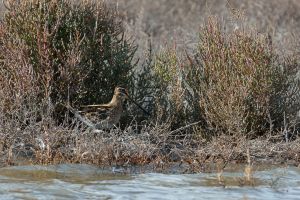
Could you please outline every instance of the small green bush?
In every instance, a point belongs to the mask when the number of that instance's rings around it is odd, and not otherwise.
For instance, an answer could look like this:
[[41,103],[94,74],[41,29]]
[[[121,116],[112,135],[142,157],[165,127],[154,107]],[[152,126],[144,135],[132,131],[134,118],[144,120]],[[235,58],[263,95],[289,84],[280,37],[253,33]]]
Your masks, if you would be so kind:
[[169,48],[165,48],[157,55],[153,66],[153,70],[156,78],[156,87],[159,88],[156,92],[157,101],[156,102],[157,107],[156,116],[160,118],[163,121],[167,121],[171,124],[171,128],[175,129],[188,124],[191,122],[200,120],[201,117],[198,100],[199,100],[198,96],[193,90],[195,85],[190,86],[187,80],[191,77],[192,79],[198,75],[191,72],[194,70],[192,67],[176,49]]
[[[156,60],[154,64],[154,72],[157,77],[159,81],[158,83],[161,88],[156,95],[158,97],[158,101],[160,106],[160,113],[157,113],[164,121],[172,119],[177,125],[181,120],[185,120],[183,109],[183,103],[182,99],[183,95],[182,87],[180,79],[180,59],[177,54],[176,50],[172,49],[166,49],[161,52],[157,55]],[[172,117],[169,119],[167,118]]]
[[17,107],[32,104],[36,105],[53,103],[55,110],[58,104],[68,101],[79,104],[86,104],[106,102],[110,100],[115,85],[128,85],[131,80],[131,72],[134,66],[132,61],[136,48],[125,36],[121,20],[116,10],[109,8],[101,1],[79,1],[75,2],[67,0],[39,0],[21,1],[7,0],[6,4],[8,8],[0,24],[0,81],[2,106],[11,111]]

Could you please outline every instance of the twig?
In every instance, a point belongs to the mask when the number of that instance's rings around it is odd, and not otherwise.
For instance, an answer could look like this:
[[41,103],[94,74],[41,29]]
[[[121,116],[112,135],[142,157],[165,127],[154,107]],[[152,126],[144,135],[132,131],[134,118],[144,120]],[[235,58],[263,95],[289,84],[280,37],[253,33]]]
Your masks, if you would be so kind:
[[199,122],[195,122],[187,125],[179,128],[170,132],[169,134],[173,134],[181,131],[188,128],[196,125],[200,123],[202,121],[197,121]]
[[129,100],[130,100],[142,110],[145,112],[143,113],[145,113],[149,116],[151,116],[151,114],[147,111],[134,100],[128,95],[127,96]]

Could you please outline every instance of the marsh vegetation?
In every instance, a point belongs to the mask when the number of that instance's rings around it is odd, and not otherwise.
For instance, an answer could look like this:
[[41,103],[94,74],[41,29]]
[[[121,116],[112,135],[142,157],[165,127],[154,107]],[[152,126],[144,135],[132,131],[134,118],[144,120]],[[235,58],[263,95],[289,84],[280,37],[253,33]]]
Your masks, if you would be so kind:
[[[218,164],[220,172],[230,162],[250,163],[257,162],[286,163],[296,165],[300,164],[299,121],[300,100],[299,75],[299,39],[291,34],[296,32],[300,21],[299,13],[293,10],[300,7],[298,1],[289,1],[292,9],[279,6],[279,1],[271,1],[272,10],[262,17],[259,13],[251,13],[256,5],[263,9],[267,1],[252,4],[247,1],[226,3],[224,8],[217,6],[217,1],[209,4],[205,1],[179,1],[158,1],[150,5],[148,1],[122,1],[118,4],[92,1],[47,0],[43,1],[20,1],[6,0],[2,18],[0,22],[0,151],[1,165],[16,165],[28,162],[36,164],[87,163],[102,166],[139,166],[152,165],[155,171],[165,169],[175,164],[184,168],[185,172],[210,171],[211,163]],[[80,121],[76,120],[64,105],[69,104],[76,108],[84,104],[94,104],[110,101],[113,90],[116,85],[126,86],[131,97],[152,115],[147,115],[136,106],[128,101],[124,115],[117,127],[101,134],[92,134]],[[281,40],[276,28],[290,32],[290,40]],[[175,33],[171,31],[175,26],[181,27],[179,33],[185,35],[178,40]],[[212,14],[220,9],[224,10],[226,18]],[[248,21],[261,17],[262,21],[255,26]],[[205,8],[212,10],[198,17],[198,9],[203,10]],[[154,23],[160,15],[162,25]],[[291,23],[284,23],[291,18],[296,19]],[[273,19],[273,24],[265,24],[269,19]],[[156,13],[149,14],[157,7]],[[161,47],[162,40],[167,40]],[[287,16],[281,16],[287,11]]]

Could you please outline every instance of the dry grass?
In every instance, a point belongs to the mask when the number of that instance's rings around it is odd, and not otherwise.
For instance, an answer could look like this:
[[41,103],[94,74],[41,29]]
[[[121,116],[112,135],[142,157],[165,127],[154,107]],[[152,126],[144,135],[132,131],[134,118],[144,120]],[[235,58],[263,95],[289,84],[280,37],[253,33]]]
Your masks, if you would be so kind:
[[[251,165],[262,164],[267,164],[276,165],[287,164],[297,166],[300,164],[300,158],[298,154],[300,149],[299,142],[299,138],[288,143],[284,142],[274,142],[274,137],[262,138],[251,140],[238,136],[228,136],[224,135],[215,137],[209,142],[204,138],[195,137],[193,134],[184,136],[171,134],[163,127],[143,127],[139,134],[135,133],[134,126],[129,127],[124,130],[114,129],[109,132],[95,135],[90,132],[79,128],[69,129],[62,127],[50,126],[46,129],[42,130],[38,129],[22,131],[19,130],[9,137],[1,138],[1,165],[39,164],[43,165],[65,163],[86,163],[104,167],[107,166],[119,166],[128,167],[139,166],[149,170],[167,172],[174,169],[179,172],[187,173],[200,172],[220,172],[227,168],[227,165],[231,163],[248,163],[251,157]],[[283,137],[280,133],[279,137]]]
[[[262,33],[268,32],[274,37],[274,46],[280,50],[284,49],[290,52],[294,52],[299,41],[300,14],[299,15],[300,3],[296,0],[288,0],[284,2],[280,0],[275,0],[271,1],[267,0],[230,0],[228,1],[220,0],[157,0],[153,1],[143,0],[115,0],[118,4],[120,12],[125,15],[127,24],[127,30],[136,37],[137,43],[141,48],[141,53],[147,49],[147,37],[150,37],[154,47],[158,48],[168,43],[175,43],[181,49],[193,49],[197,44],[197,34],[201,26],[209,16],[216,16],[222,19],[222,24],[229,26],[233,29],[240,27],[241,23],[246,23],[247,26],[256,26],[258,31]],[[244,13],[244,22],[233,20],[232,15],[240,12]]]

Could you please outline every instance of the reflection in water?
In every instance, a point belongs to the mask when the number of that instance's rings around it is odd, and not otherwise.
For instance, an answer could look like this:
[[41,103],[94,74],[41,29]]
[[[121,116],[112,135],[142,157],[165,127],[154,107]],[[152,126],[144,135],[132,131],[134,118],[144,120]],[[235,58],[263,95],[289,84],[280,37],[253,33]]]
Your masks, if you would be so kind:
[[220,185],[216,173],[203,174],[159,174],[155,173],[135,174],[131,174],[113,173],[111,170],[103,169],[87,165],[58,165],[56,166],[28,166],[4,168],[0,169],[0,199],[81,199],[85,198],[94,199],[222,199],[226,197],[226,199],[295,199],[299,198],[300,192],[300,170],[297,168],[277,168],[254,172],[253,184],[248,185],[243,184],[243,172],[240,170],[229,170],[223,174],[223,185]]

